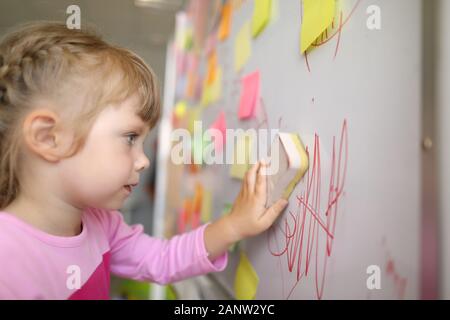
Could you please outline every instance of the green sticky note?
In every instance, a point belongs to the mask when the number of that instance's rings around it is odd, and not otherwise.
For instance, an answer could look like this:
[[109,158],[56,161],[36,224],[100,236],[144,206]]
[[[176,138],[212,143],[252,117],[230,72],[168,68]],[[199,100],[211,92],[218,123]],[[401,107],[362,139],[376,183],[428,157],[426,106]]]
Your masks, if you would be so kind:
[[251,300],[255,299],[259,282],[259,278],[256,272],[247,256],[244,252],[241,252],[239,264],[236,271],[234,287],[235,291],[235,295],[236,299],[241,300]]
[[272,0],[258,0],[254,2],[254,8],[252,22],[252,36],[257,37],[264,29],[269,22],[271,17],[272,11]]
[[301,53],[304,53],[323,32],[332,24],[335,14],[335,0],[303,0],[303,14],[301,32]]

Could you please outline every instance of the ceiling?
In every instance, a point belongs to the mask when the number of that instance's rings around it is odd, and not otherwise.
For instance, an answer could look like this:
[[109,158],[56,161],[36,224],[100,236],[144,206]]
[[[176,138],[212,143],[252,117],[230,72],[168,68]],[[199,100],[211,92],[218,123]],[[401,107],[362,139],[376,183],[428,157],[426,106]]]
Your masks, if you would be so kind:
[[[66,10],[69,5],[79,5],[81,13],[81,25],[91,25],[102,34],[105,39],[119,45],[127,47],[142,56],[152,67],[162,82],[164,77],[166,43],[172,36],[174,29],[176,9],[171,8],[161,9],[140,6],[136,6],[133,0],[25,0],[0,0],[0,36],[4,35],[8,30],[21,23],[38,20],[49,20],[66,21],[67,17]],[[161,0],[170,4],[175,4],[173,8],[179,7],[183,4],[183,0]]]

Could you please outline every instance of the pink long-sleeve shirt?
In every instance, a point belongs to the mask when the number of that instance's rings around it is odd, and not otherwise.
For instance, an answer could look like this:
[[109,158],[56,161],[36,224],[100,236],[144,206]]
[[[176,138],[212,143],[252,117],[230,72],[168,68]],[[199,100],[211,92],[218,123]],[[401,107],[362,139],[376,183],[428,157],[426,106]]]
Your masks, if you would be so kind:
[[125,223],[120,212],[89,208],[82,215],[82,233],[73,237],[61,237],[50,235],[35,228],[9,213],[0,211],[0,299],[109,299],[110,273],[123,277],[154,282],[164,284],[207,273],[221,271],[226,267],[228,258],[227,253],[210,262],[204,243],[204,233],[205,225],[187,233],[175,236],[169,240],[159,239],[146,235],[141,225],[130,226]]

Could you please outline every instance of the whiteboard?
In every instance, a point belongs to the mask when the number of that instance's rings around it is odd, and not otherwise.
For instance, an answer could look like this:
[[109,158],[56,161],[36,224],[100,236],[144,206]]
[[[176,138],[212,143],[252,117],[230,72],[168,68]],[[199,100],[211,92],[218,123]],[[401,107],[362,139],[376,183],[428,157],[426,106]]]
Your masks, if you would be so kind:
[[[261,119],[240,121],[237,116],[240,93],[239,78],[258,69],[261,74],[261,101],[268,118],[263,127],[298,133],[307,147],[310,155],[310,168],[307,175],[290,196],[288,208],[269,231],[239,244],[237,251],[229,255],[229,265],[225,271],[213,275],[224,288],[232,293],[240,249],[247,254],[259,277],[256,299],[414,299],[419,298],[420,200],[421,58],[421,2],[417,0],[341,0],[343,29],[306,56],[299,53],[299,39],[301,23],[301,2],[292,0],[273,1],[278,6],[279,18],[268,26],[260,36],[252,41],[252,57],[239,74],[234,71],[233,62],[234,40],[239,30],[252,16],[254,1],[244,1],[240,9],[234,12],[231,35],[226,41],[217,43],[218,60],[223,69],[223,98],[203,110],[202,118],[205,128],[213,123],[221,110],[225,111],[227,128],[257,128]],[[213,212],[218,219],[226,203],[232,203],[239,191],[241,181],[229,178],[230,165],[211,165],[194,175],[185,170],[180,184],[167,180],[167,190],[184,195],[192,194],[196,182],[200,181],[213,193]],[[365,9],[376,4],[381,10],[381,30],[370,30],[365,26],[369,16]],[[381,290],[368,290],[368,266],[379,266],[381,274]]]

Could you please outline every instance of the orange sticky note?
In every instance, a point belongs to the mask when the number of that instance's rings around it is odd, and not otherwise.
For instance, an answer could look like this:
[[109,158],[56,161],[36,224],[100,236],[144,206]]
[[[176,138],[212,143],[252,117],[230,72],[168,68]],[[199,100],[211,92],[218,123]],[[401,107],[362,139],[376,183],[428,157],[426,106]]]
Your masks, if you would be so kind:
[[207,82],[206,80],[207,85],[209,85],[213,84],[216,78],[217,72],[217,65],[218,63],[217,54],[216,50],[213,50],[209,56],[208,61]]
[[232,5],[231,1],[227,1],[223,6],[222,11],[221,23],[220,24],[218,34],[218,38],[222,41],[226,39],[229,36],[231,28],[232,10]]
[[192,229],[193,229],[199,226],[200,220],[200,216],[202,207],[203,195],[203,187],[200,183],[196,185],[196,190],[194,195],[192,212],[191,225]]
[[260,96],[260,74],[258,70],[242,78],[242,85],[240,103],[239,107],[238,114],[239,119],[245,119],[249,118],[253,116],[256,109],[256,105]]
[[218,130],[221,136],[214,136],[215,144],[215,148],[216,152],[221,152],[226,141],[226,122],[225,113],[222,111],[219,115],[215,122],[211,125],[211,129],[215,129]]

